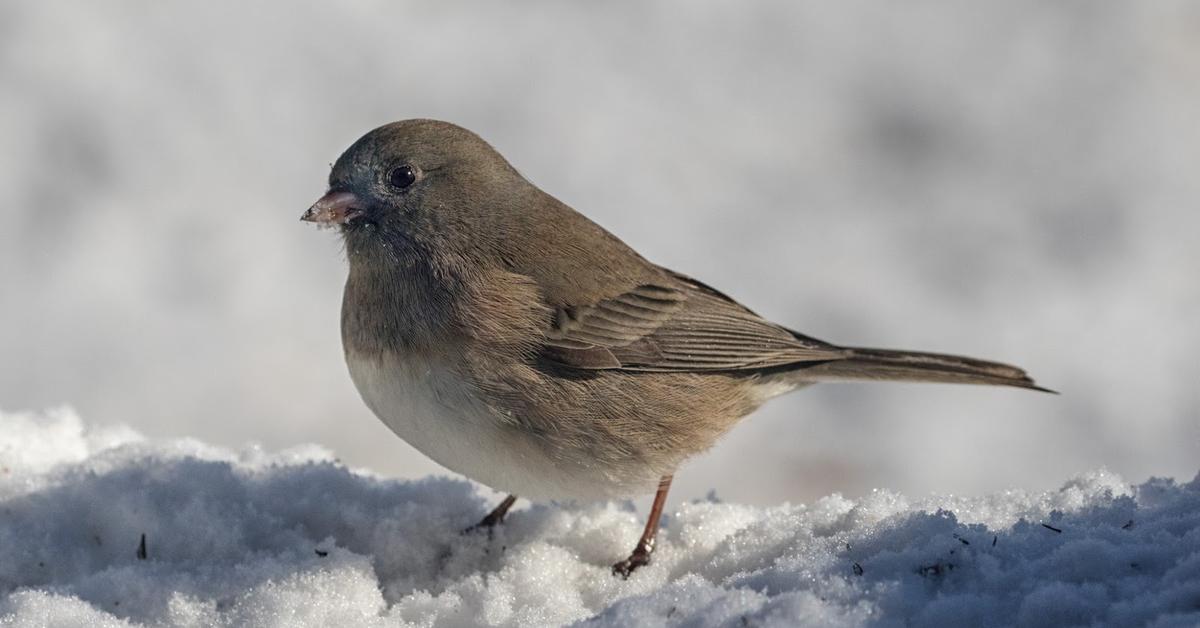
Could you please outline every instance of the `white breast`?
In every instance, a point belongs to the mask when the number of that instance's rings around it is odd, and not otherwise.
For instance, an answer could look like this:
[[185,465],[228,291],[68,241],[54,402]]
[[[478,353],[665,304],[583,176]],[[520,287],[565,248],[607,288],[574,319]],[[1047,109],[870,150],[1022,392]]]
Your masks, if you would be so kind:
[[602,474],[588,473],[579,468],[561,464],[549,458],[535,441],[518,428],[503,424],[488,406],[470,392],[470,388],[446,365],[389,355],[381,358],[362,356],[352,352],[346,355],[351,377],[366,405],[395,433],[424,454],[447,468],[500,491],[537,499],[577,499],[606,498],[629,495],[629,488],[607,484]]

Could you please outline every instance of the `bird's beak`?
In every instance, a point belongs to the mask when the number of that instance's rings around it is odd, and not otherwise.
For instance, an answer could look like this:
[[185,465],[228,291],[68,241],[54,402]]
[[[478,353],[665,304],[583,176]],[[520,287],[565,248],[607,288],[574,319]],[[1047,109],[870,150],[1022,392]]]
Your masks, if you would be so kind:
[[322,226],[330,226],[343,224],[363,214],[359,197],[349,192],[330,191],[313,204],[301,217],[302,221],[314,222]]

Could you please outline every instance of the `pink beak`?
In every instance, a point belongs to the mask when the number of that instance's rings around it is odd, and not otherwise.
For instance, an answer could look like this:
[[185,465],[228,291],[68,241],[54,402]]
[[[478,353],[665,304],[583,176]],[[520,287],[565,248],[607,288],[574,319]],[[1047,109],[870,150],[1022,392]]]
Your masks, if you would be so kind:
[[358,197],[348,192],[337,192],[331,191],[323,196],[306,211],[301,217],[302,221],[314,222],[320,225],[338,225],[343,224],[363,214],[363,210],[356,206],[360,205]]

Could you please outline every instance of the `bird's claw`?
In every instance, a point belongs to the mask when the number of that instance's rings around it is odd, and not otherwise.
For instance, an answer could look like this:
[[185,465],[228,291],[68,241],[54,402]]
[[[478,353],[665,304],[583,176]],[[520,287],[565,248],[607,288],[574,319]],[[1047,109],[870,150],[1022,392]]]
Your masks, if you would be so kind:
[[639,547],[626,559],[616,563],[612,567],[612,572],[614,576],[618,576],[626,580],[638,568],[650,564],[651,560],[650,552]]
[[459,531],[460,536],[465,536],[477,533],[485,530],[489,541],[494,537],[494,524],[492,525],[474,524]]

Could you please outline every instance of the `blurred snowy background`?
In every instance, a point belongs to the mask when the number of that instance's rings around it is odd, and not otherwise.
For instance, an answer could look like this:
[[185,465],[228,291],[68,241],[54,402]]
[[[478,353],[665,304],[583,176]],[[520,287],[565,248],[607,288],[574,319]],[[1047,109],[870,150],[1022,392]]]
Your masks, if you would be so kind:
[[318,441],[348,463],[404,477],[435,473],[437,467],[389,433],[357,398],[341,360],[337,318],[345,266],[336,236],[299,223],[298,216],[322,191],[330,162],[361,133],[390,120],[421,116],[451,120],[479,132],[538,184],[610,229],[653,260],[712,283],[767,316],[831,342],[963,353],[1017,363],[1063,395],[932,385],[828,385],[776,400],[680,473],[674,496],[692,499],[713,488],[723,498],[760,504],[885,487],[913,494],[1052,488],[1074,473],[1104,466],[1135,482],[1153,474],[1191,478],[1200,455],[1200,240],[1200,6],[1182,1],[1118,2],[689,2],[481,3],[350,2],[323,8],[290,3],[6,2],[0,5],[0,375],[0,406],[10,410],[70,403],[92,422],[125,422],[153,437],[186,435],[230,446],[253,439],[273,448]]

